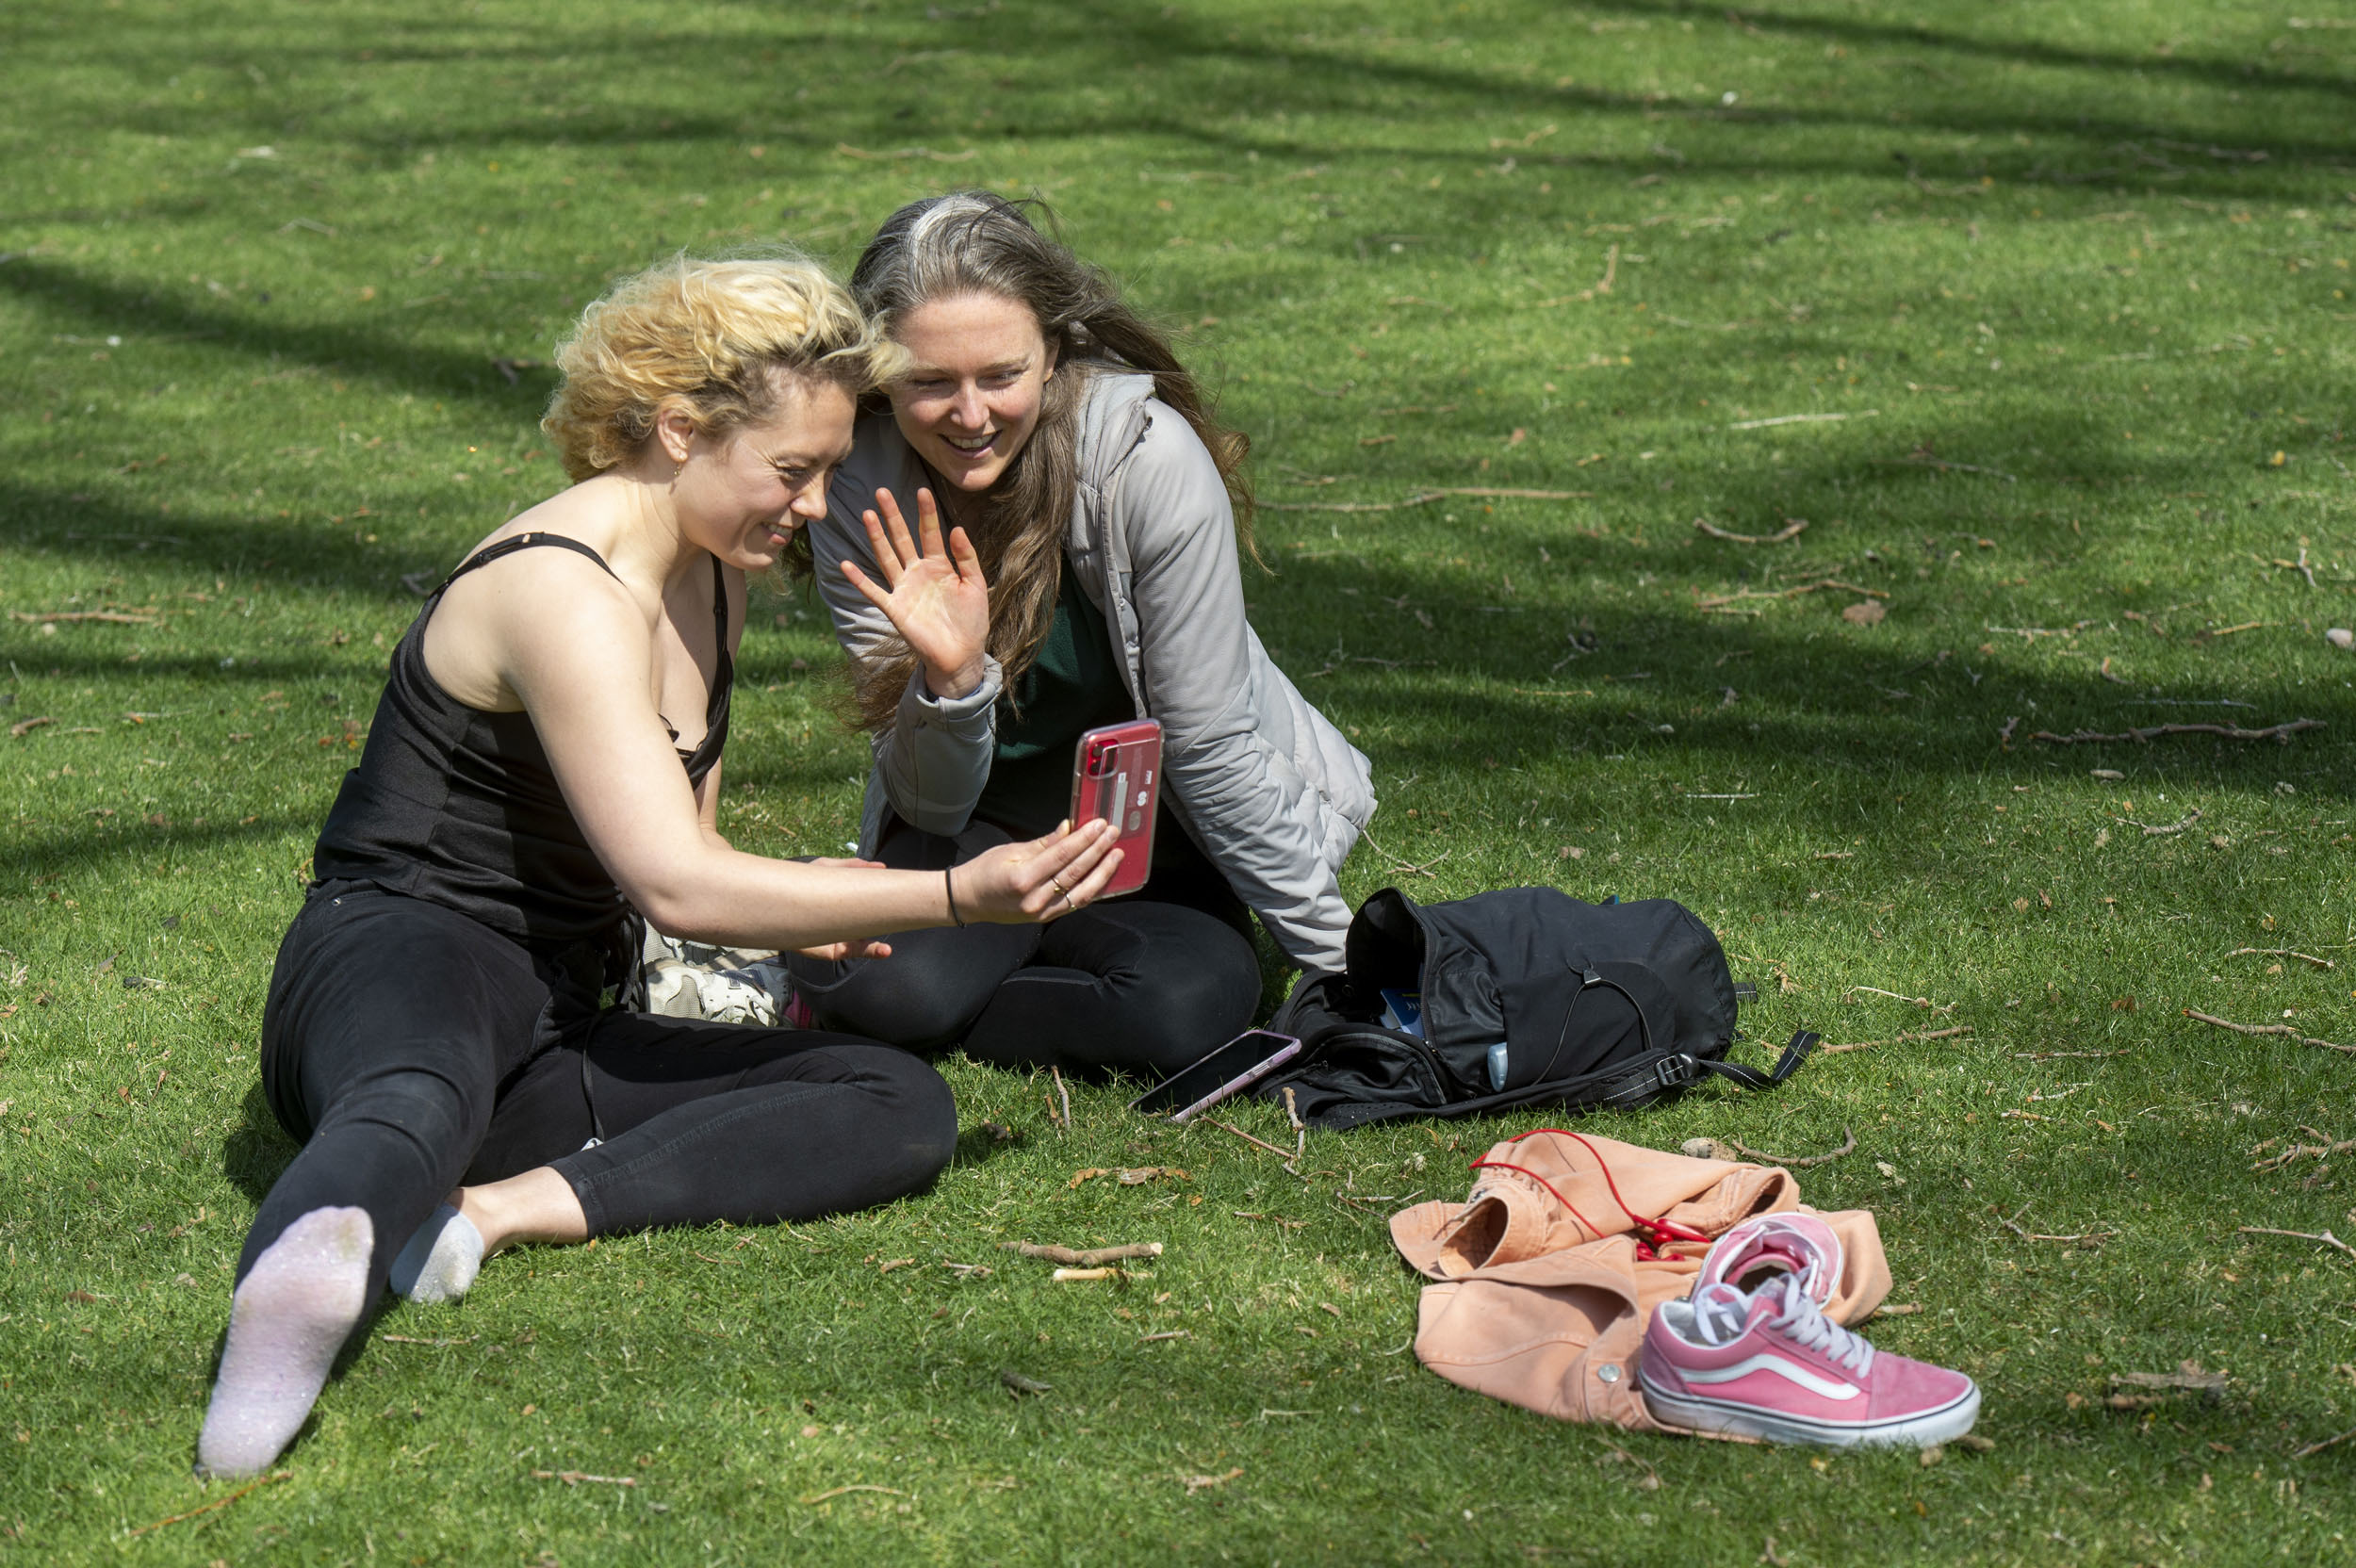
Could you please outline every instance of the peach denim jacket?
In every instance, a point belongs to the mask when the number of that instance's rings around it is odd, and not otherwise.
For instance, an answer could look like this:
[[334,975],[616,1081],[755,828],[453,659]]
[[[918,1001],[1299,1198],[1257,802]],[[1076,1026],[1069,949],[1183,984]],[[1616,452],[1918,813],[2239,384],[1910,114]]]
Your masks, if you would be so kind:
[[[1714,1238],[1756,1213],[1802,1210],[1796,1180],[1784,1169],[1661,1152],[1595,1135],[1545,1131],[1492,1147],[1466,1203],[1423,1202],[1391,1217],[1392,1238],[1408,1264],[1432,1282],[1422,1291],[1415,1349],[1423,1364],[1454,1383],[1558,1418],[1646,1430],[1670,1430],[1647,1413],[1635,1377],[1640,1348],[1651,1310],[1686,1293],[1708,1249],[1705,1243],[1675,1242],[1654,1258],[1638,1256],[1643,1238],[1629,1214],[1670,1222]],[[1853,1210],[1823,1215],[1844,1243],[1844,1265],[1825,1315],[1845,1326],[1863,1320],[1885,1299],[1892,1282],[1873,1214]],[[1590,1224],[1566,1213],[1565,1200]]]

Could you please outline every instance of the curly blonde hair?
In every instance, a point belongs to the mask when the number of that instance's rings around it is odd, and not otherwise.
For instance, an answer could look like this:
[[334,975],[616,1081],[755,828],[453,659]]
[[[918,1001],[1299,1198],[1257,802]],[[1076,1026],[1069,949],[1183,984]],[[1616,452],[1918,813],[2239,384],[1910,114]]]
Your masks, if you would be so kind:
[[554,351],[562,380],[540,426],[556,444],[570,478],[581,482],[630,458],[652,433],[664,408],[683,405],[700,433],[715,436],[767,416],[777,407],[780,375],[819,376],[859,396],[880,383],[894,358],[889,341],[877,336],[845,287],[814,260],[790,253],[759,259],[699,261],[681,255],[623,280],[584,310],[574,331]]

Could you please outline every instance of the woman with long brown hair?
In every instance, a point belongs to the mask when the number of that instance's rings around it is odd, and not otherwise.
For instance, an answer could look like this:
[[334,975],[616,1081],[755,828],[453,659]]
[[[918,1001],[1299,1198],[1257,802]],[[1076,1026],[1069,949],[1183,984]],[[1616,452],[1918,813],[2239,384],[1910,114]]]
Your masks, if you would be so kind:
[[1244,436],[1217,423],[1198,382],[1104,275],[1032,223],[1034,206],[966,190],[910,204],[887,219],[857,264],[853,292],[903,357],[880,396],[868,399],[825,518],[811,523],[806,557],[853,664],[859,714],[874,747],[861,850],[893,867],[943,868],[1054,824],[1067,812],[1076,737],[1104,724],[1151,716],[1165,727],[1161,807],[1147,886],[1043,928],[928,932],[895,938],[889,962],[790,960],[798,1010],[823,1023],[924,1050],[959,1044],[981,1061],[1158,1073],[1193,1059],[1246,1025],[1261,992],[1249,915],[1302,968],[1339,970],[1349,916],[1336,874],[1374,806],[1366,761],[1271,662],[1247,621],[1239,562],[1252,551]]

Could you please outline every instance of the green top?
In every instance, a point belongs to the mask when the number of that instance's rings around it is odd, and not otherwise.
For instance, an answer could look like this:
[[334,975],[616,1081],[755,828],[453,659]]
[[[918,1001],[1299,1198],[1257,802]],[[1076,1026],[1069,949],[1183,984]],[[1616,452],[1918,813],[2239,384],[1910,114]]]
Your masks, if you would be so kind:
[[973,814],[1025,839],[1053,831],[1070,810],[1072,763],[1079,736],[1089,729],[1136,718],[1135,705],[1114,660],[1105,621],[1065,562],[1052,625],[1033,662],[998,697],[994,760]]

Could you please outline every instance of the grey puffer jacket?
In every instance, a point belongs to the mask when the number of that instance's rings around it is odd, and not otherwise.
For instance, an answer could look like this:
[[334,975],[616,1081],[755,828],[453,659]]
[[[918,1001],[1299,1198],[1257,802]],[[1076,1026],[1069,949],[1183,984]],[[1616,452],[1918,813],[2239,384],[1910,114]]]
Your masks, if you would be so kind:
[[[1291,958],[1311,971],[1339,972],[1350,914],[1336,874],[1375,808],[1368,762],[1275,666],[1247,621],[1232,511],[1213,459],[1181,414],[1155,399],[1150,376],[1095,368],[1081,416],[1078,489],[1064,548],[1084,590],[1108,623],[1138,716],[1159,718],[1165,728],[1164,789],[1175,817]],[[991,767],[1003,669],[989,659],[982,685],[960,699],[935,699],[918,670],[902,697],[893,727],[872,738],[874,760],[861,833],[862,853],[874,853],[886,807],[918,829],[949,836],[965,827]],[[818,585],[852,660],[875,659],[894,638],[889,623],[842,574],[844,558],[877,576],[859,515],[886,487],[913,517],[914,493],[928,478],[889,415],[860,419],[853,455],[831,482],[829,516],[810,526]]]

